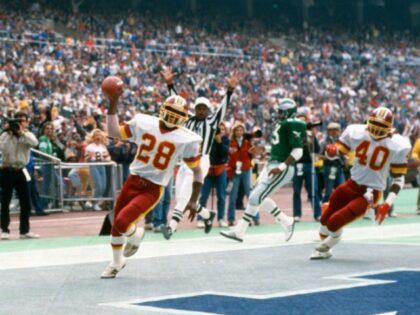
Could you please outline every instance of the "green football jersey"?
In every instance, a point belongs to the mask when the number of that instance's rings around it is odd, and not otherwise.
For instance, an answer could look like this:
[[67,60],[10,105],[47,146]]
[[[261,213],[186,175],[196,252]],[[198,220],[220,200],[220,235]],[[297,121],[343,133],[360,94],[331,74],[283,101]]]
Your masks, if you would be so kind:
[[271,148],[270,161],[274,161],[283,162],[287,159],[291,151],[295,148],[303,148],[303,140],[306,136],[306,123],[300,119],[294,118],[290,118],[285,120],[278,122],[272,136],[271,144]]

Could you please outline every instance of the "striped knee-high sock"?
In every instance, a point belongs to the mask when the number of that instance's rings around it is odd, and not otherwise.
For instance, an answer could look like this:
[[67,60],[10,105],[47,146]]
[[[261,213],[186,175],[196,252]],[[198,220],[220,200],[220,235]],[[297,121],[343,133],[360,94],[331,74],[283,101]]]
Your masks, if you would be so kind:
[[125,237],[123,236],[111,236],[111,244],[113,256],[112,263],[114,265],[121,265],[123,262],[122,249],[125,241]]
[[182,220],[183,216],[183,212],[177,209],[174,209],[171,220],[169,226],[171,227],[172,231],[174,231],[176,230],[179,223]]

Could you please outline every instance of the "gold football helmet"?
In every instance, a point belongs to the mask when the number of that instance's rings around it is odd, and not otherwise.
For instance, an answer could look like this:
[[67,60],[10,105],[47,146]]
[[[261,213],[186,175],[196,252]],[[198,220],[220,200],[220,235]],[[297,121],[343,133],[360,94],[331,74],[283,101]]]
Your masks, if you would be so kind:
[[386,137],[390,134],[393,124],[393,116],[392,111],[385,107],[378,107],[372,111],[367,120],[367,129],[371,137],[376,140],[379,140]]
[[188,118],[188,106],[186,101],[183,97],[176,95],[168,97],[160,107],[160,113],[159,118],[164,121],[167,126],[171,127],[182,126]]

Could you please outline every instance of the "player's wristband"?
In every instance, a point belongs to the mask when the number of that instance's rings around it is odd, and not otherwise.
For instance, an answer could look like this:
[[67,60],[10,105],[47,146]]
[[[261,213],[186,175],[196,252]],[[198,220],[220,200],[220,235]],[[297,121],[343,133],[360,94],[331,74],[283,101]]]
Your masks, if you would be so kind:
[[284,163],[281,163],[278,167],[279,170],[283,172],[287,167],[287,164],[283,162]]
[[385,201],[385,203],[386,203],[391,206],[395,200],[397,196],[398,195],[394,192],[390,192],[387,197]]

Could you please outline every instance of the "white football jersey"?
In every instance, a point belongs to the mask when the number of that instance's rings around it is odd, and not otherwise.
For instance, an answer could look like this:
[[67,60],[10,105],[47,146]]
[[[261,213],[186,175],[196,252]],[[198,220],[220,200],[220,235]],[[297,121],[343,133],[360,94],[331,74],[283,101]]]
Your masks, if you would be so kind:
[[174,167],[179,159],[183,159],[190,167],[194,167],[200,164],[200,145],[203,138],[183,127],[180,127],[172,131],[161,130],[158,117],[141,114],[137,114],[131,121],[120,127],[120,133],[123,140],[129,140],[138,144],[138,150],[135,158],[130,166],[130,173],[136,175],[140,176],[158,185],[166,186],[173,174]]
[[399,174],[404,175],[407,171],[407,160],[411,147],[409,140],[398,134],[376,141],[372,139],[366,129],[367,125],[355,124],[347,127],[338,140],[337,145],[340,151],[345,154],[353,150],[355,154],[351,171],[351,177],[358,185],[364,185],[379,191],[383,191],[386,186],[386,181],[391,171],[395,174]]

